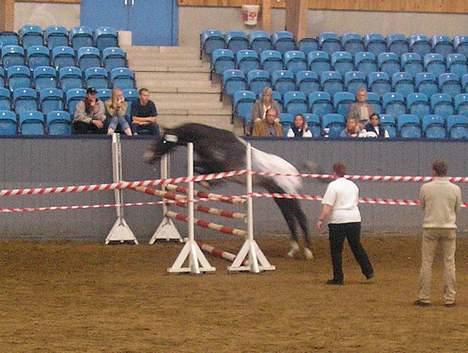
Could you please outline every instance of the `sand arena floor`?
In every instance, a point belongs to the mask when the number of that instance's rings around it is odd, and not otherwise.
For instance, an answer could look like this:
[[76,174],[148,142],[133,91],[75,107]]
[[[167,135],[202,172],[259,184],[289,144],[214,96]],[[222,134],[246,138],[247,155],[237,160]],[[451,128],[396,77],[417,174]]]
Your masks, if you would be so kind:
[[[9,241],[0,242],[0,353],[92,352],[119,353],[248,353],[252,352],[273,353],[352,352],[387,353],[468,353],[468,239],[459,239],[457,253],[458,307],[446,309],[442,304],[441,261],[434,267],[433,307],[421,308],[411,305],[416,298],[419,261],[419,240],[415,237],[365,237],[364,242],[376,270],[375,283],[365,282],[347,247],[345,253],[346,286],[331,287],[324,285],[330,274],[328,242],[325,238],[315,240],[316,261],[285,258],[288,245],[286,236],[261,239],[259,243],[269,259],[278,268],[274,272],[259,274],[226,274],[226,261],[208,258],[217,268],[217,273],[199,276],[167,274],[166,268],[171,265],[180,250],[180,245],[164,243],[153,246],[112,246],[75,242],[45,242]],[[233,250],[239,249],[240,241],[215,241],[211,243]]]

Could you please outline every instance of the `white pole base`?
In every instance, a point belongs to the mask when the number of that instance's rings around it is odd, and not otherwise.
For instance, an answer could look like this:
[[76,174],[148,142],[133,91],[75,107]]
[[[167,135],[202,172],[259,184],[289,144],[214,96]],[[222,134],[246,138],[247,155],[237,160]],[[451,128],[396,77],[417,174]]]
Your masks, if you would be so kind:
[[165,241],[175,240],[183,243],[183,239],[178,231],[172,219],[168,217],[164,216],[162,221],[151,238],[148,244],[152,245],[158,240],[167,240]]
[[106,245],[112,242],[118,242],[123,243],[128,241],[133,242],[138,246],[138,242],[134,234],[126,222],[124,218],[118,218],[111,229],[105,241]]
[[[173,273],[186,273],[199,274],[203,272],[213,272],[217,269],[211,266],[203,253],[196,242],[192,240],[192,241],[188,240],[182,250],[179,254],[172,267],[167,269],[168,272]],[[187,260],[188,260],[188,266],[183,267]]]
[[[238,253],[232,265],[228,267],[228,270],[232,272],[248,271],[254,273],[258,273],[262,271],[271,271],[276,269],[275,266],[271,265],[263,253],[258,245],[255,240],[251,239],[247,239],[244,243],[241,249]],[[243,266],[244,260],[248,260],[248,264]]]

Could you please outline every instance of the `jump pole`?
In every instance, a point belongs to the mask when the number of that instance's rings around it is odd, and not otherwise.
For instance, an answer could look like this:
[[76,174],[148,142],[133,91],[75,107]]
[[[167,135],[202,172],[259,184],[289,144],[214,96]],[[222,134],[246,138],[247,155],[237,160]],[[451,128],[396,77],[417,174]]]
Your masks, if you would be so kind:
[[[247,199],[247,238],[232,264],[227,269],[232,272],[248,271],[253,273],[257,273],[264,271],[275,270],[275,266],[271,265],[254,239],[253,230],[253,204],[252,193],[253,189],[252,176],[252,151],[251,144],[248,142],[246,152],[246,166],[248,171],[246,175]],[[248,257],[248,265],[244,264]]]

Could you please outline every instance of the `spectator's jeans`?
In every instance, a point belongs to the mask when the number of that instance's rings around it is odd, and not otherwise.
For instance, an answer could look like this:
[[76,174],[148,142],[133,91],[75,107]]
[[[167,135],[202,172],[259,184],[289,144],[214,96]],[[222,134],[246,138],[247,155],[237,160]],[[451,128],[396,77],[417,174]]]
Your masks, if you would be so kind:
[[367,278],[372,275],[374,271],[366,252],[362,246],[360,240],[361,222],[351,222],[353,223],[333,224],[334,223],[328,225],[329,229],[330,250],[332,259],[333,271],[333,279],[339,281],[344,281],[344,276],[342,268],[342,252],[345,239],[347,239],[353,254],[360,266],[362,272]]
[[423,230],[422,245],[422,257],[420,275],[420,280],[419,299],[424,302],[430,302],[431,283],[432,275],[432,267],[435,251],[438,245],[441,244],[442,248],[443,263],[444,267],[443,273],[444,285],[444,300],[447,305],[455,302],[456,294],[456,273],[455,262],[456,240],[456,229],[426,228]]
[[119,124],[121,129],[123,131],[124,131],[130,127],[125,117],[119,117],[115,116],[117,117],[110,117],[109,119],[109,123],[108,128],[113,130],[114,132]]
[[156,137],[154,138],[159,138],[160,136],[160,129],[158,124],[141,125],[137,124],[132,124],[132,130],[135,134],[142,135],[152,135]]
[[104,123],[104,127],[100,129],[95,126],[94,124],[90,124],[80,121],[77,121],[73,122],[74,133],[77,134],[104,134],[107,132],[107,128]]

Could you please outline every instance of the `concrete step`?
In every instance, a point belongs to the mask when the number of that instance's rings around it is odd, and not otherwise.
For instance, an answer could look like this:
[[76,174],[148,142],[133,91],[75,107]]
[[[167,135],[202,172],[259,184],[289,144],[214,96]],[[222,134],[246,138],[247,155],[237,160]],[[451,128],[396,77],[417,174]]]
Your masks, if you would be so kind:
[[167,62],[163,65],[157,62],[150,63],[146,64],[136,64],[129,62],[129,64],[133,71],[138,72],[146,73],[151,72],[168,72],[175,73],[179,72],[184,73],[188,72],[201,73],[210,73],[210,66],[195,64],[197,65],[181,65],[179,66],[175,65],[171,65],[170,62]]
[[198,93],[200,92],[192,93],[165,92],[161,93],[157,92],[151,94],[152,99],[156,101],[166,102],[186,102],[195,103],[216,104],[221,103],[219,99],[219,93]]
[[171,100],[173,101],[165,100],[155,100],[158,110],[182,110],[195,111],[199,110],[207,112],[216,111],[221,112],[225,114],[230,114],[231,110],[229,106],[224,106],[222,102],[207,102],[187,101],[183,101]]
[[163,71],[159,72],[153,71],[140,71],[135,73],[136,80],[137,80],[140,86],[143,81],[145,84],[145,86],[152,82],[157,81],[204,81],[209,82],[209,72],[195,72],[191,71],[189,72],[185,72],[175,71],[177,72]]
[[191,47],[155,47],[135,46],[130,47],[122,47],[122,49],[126,51],[128,55],[143,55],[145,56],[149,55],[163,57],[174,57],[199,58],[199,49]]
[[199,123],[223,129],[230,131],[233,131],[233,127],[230,116],[208,115],[196,115],[174,114],[169,115],[163,114],[158,115],[158,121],[162,128],[169,128],[177,126],[185,123],[192,122]]

